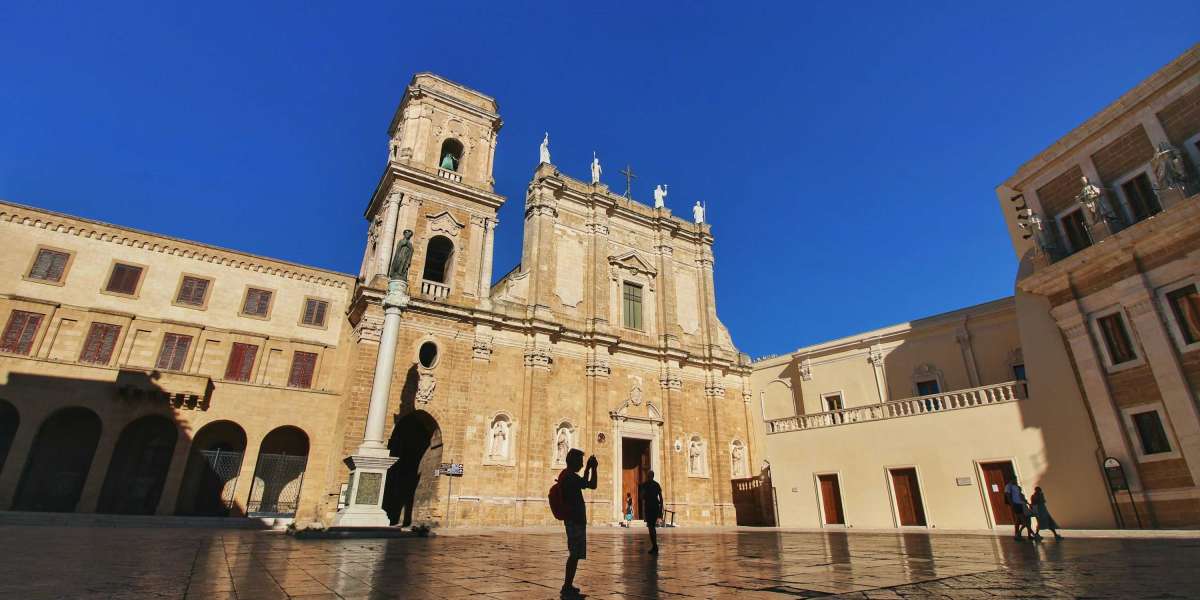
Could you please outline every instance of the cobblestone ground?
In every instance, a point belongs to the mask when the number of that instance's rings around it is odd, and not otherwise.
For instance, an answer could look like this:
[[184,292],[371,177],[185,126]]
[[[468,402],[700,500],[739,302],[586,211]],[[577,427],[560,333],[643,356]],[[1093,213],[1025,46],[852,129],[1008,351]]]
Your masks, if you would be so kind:
[[[742,530],[672,530],[660,532],[662,553],[649,557],[644,530],[589,529],[589,558],[581,563],[576,583],[588,598],[972,598],[1010,597],[1200,598],[1200,539],[1073,539],[1036,545],[1004,538],[962,535],[779,532]],[[347,599],[470,598],[536,600],[558,598],[566,541],[553,531],[494,531],[420,539],[299,541],[278,533],[231,530],[0,526],[0,597],[26,599],[57,598],[219,598],[256,599],[295,598]]]

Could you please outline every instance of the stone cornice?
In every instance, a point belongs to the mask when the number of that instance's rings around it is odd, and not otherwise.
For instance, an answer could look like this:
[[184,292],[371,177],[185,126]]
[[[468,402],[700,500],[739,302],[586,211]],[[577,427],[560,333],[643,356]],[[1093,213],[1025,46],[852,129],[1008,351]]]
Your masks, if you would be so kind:
[[348,274],[311,267],[222,248],[188,240],[175,238],[13,203],[0,201],[0,222],[8,222],[68,235],[126,246],[208,263],[341,289],[350,289],[356,278]]
[[440,192],[448,196],[462,198],[497,211],[505,201],[505,197],[484,189],[438,177],[435,173],[427,171],[412,163],[390,161],[375,188],[364,214],[364,218],[370,218],[390,193],[393,183],[399,181],[420,189],[426,196],[432,192]]
[[[414,75],[398,105],[388,129],[389,137],[394,133],[408,101],[427,95],[480,119],[490,124],[494,131],[499,131],[503,124],[498,112],[499,108],[494,98],[463,85],[452,81],[431,72],[419,72]],[[454,97],[432,87],[423,85],[418,81],[424,78],[432,78],[463,91],[478,98],[490,106],[491,110],[486,109]]]

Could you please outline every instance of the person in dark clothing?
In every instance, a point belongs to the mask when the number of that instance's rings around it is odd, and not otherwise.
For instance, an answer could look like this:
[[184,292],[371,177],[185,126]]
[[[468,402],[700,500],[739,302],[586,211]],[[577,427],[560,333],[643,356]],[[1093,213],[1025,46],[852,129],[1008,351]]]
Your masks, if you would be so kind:
[[652,545],[649,553],[654,554],[658,553],[658,549],[656,533],[657,523],[663,514],[663,502],[661,486],[654,479],[654,472],[649,470],[646,481],[639,486],[639,497],[641,505],[641,514],[647,525]]
[[1041,539],[1040,531],[1044,529],[1050,530],[1054,535],[1056,540],[1061,540],[1062,536],[1057,532],[1058,526],[1056,522],[1050,514],[1046,505],[1046,501],[1045,496],[1040,486],[1035,486],[1035,492],[1030,501],[1032,508],[1032,512],[1037,521],[1037,529],[1033,534],[1037,540]]
[[564,521],[567,538],[568,552],[564,583],[561,590],[562,597],[577,597],[580,589],[573,586],[573,580],[576,573],[578,561],[586,558],[586,533],[587,513],[582,489],[596,489],[598,461],[594,456],[589,457],[582,477],[577,473],[583,465],[583,452],[578,449],[571,449],[567,454],[565,461],[567,466],[559,477],[559,484],[562,490],[563,500],[569,514]]

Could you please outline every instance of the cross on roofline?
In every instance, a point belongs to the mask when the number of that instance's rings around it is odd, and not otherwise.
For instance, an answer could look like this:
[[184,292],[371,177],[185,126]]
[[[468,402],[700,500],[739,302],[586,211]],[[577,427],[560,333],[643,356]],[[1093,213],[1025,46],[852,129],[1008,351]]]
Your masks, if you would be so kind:
[[627,184],[625,195],[627,198],[631,198],[631,185],[632,179],[638,178],[637,177],[632,170],[631,166],[627,164],[625,169],[619,172],[621,174],[625,176]]

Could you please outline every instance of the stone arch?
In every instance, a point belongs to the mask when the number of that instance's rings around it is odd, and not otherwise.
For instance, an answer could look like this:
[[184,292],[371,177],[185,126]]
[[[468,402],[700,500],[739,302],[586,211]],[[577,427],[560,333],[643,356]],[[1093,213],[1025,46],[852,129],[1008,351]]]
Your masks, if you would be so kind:
[[228,516],[234,510],[234,495],[246,445],[246,435],[242,427],[232,421],[220,420],[207,424],[198,431],[192,443],[177,505],[177,513],[183,515]]
[[452,266],[452,258],[455,250],[453,242],[447,237],[442,235],[436,235],[430,239],[427,244],[422,275],[423,280],[445,284],[449,284]]
[[249,515],[291,517],[296,513],[310,448],[309,437],[301,428],[289,425],[275,428],[263,438],[256,464],[247,509]]
[[461,172],[461,162],[464,156],[465,151],[465,147],[459,140],[452,137],[448,137],[443,142],[438,157],[438,166],[443,169],[455,172]]
[[43,422],[37,433],[16,493],[13,510],[55,512],[73,512],[78,504],[94,457],[102,426],[99,416],[90,409],[82,407],[69,407],[57,411]]
[[98,512],[107,513],[149,515],[155,514],[159,502],[178,436],[176,425],[165,416],[149,415],[140,418],[128,424],[120,434],[103,485]]
[[432,520],[438,507],[437,496],[437,479],[433,473],[442,458],[442,439],[440,427],[432,415],[422,410],[416,410],[397,420],[388,443],[389,454],[397,460],[388,471],[384,492],[383,508],[388,514],[391,523],[404,526]]
[[5,463],[20,424],[20,416],[19,412],[13,404],[0,398],[0,474],[2,474]]
[[792,386],[784,379],[775,379],[765,385],[762,393],[763,409],[765,419],[770,420],[791,417],[801,413],[801,408],[796,400]]

